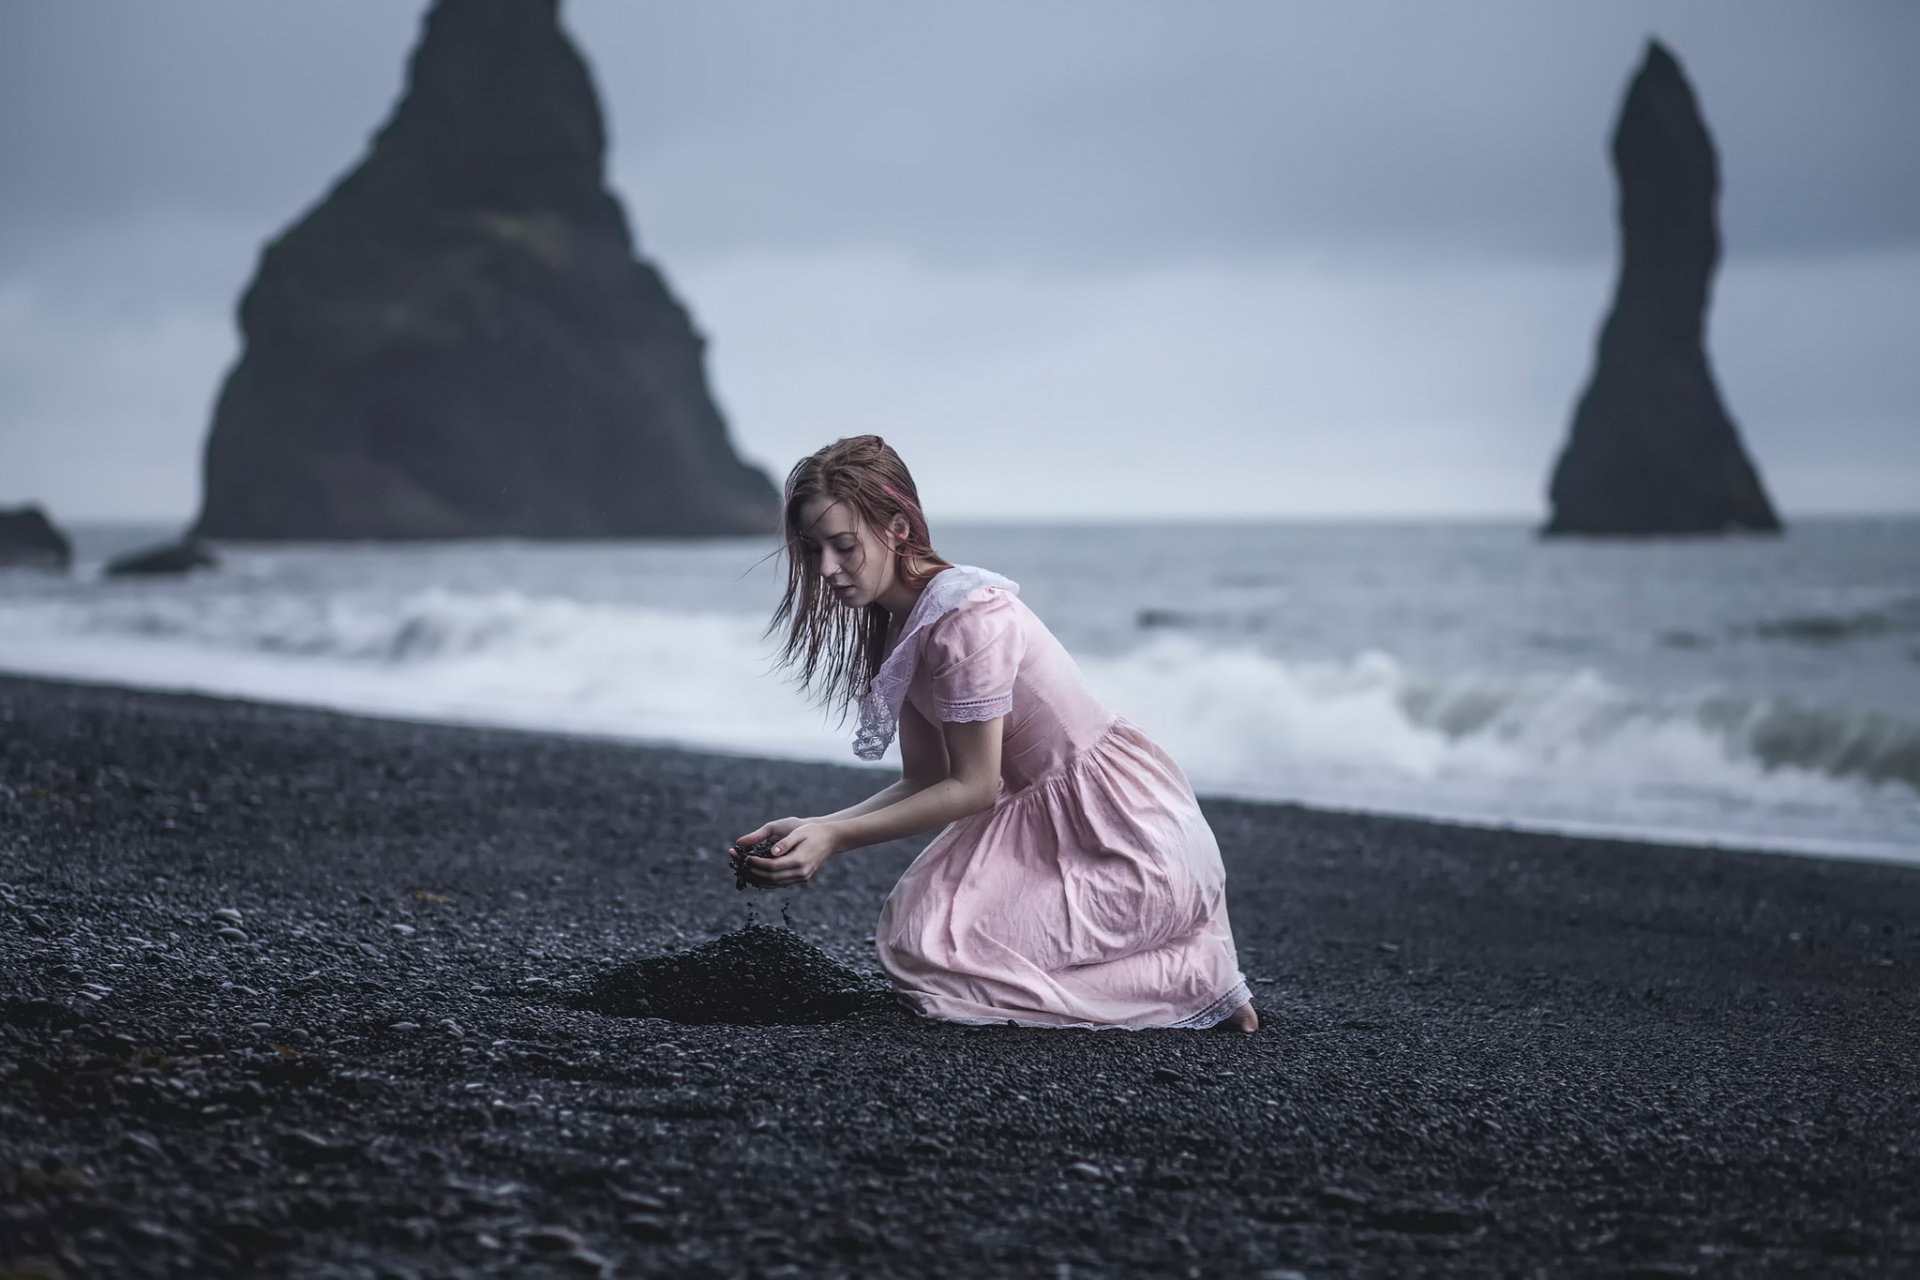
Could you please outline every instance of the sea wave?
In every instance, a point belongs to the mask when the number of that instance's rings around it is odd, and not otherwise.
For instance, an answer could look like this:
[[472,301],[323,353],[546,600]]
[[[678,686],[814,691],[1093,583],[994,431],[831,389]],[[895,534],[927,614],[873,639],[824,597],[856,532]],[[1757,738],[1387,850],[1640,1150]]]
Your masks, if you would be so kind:
[[1217,649],[1177,636],[1163,636],[1124,656],[1082,665],[1126,701],[1152,709],[1142,713],[1193,734],[1193,748],[1212,757],[1283,761],[1314,760],[1378,766],[1408,776],[1436,778],[1463,771],[1493,778],[1572,774],[1588,785],[1633,784],[1656,790],[1698,786],[1749,793],[1820,780],[1899,785],[1920,798],[1920,722],[1860,709],[1810,707],[1716,691],[1658,697],[1620,687],[1589,668],[1552,672],[1469,671],[1444,675],[1414,671],[1386,652],[1371,651],[1340,661],[1284,661],[1249,648]]
[[[1662,695],[1624,687],[1583,666],[1553,671],[1420,671],[1379,650],[1326,661],[1278,657],[1249,645],[1156,630],[1126,652],[1078,659],[1098,694],[1160,739],[1203,791],[1519,822],[1648,828],[1715,841],[1783,833],[1920,845],[1920,722],[1885,713],[1789,703],[1722,690]],[[777,674],[763,619],[505,592],[465,592],[436,587],[410,593],[130,592],[0,604],[0,668],[330,706],[357,711],[564,729],[809,759],[848,760],[847,734]]]

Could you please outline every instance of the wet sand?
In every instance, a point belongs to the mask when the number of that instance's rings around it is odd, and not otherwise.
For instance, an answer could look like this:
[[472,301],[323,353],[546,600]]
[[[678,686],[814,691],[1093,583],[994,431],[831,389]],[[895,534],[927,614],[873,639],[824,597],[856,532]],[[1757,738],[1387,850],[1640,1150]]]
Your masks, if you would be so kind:
[[1920,868],[1527,834],[1207,799],[1228,864],[1232,918],[1265,1027],[1258,1035],[960,1029],[869,1002],[844,1020],[796,1026],[693,1025],[599,1014],[569,1003],[611,967],[738,929],[748,899],[860,974],[877,977],[868,938],[886,889],[926,837],[846,855],[814,885],[783,894],[736,893],[725,845],[767,817],[844,806],[885,780],[875,772],[8,678],[0,679],[0,1276],[825,1275],[1905,1275],[1920,1262]]

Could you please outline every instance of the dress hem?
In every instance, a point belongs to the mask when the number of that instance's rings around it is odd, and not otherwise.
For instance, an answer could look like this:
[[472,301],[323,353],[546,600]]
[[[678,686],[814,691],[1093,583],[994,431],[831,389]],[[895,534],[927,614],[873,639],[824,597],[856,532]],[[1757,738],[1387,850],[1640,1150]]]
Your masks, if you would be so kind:
[[[929,1014],[915,1008],[914,1013],[929,1020],[976,1026],[1013,1026],[1046,1029],[1075,1029],[1103,1031],[1207,1030],[1221,1023],[1242,1006],[1251,1002],[1251,991],[1244,979],[1239,979],[1222,994],[1197,1013],[1173,1022],[1145,1024],[1039,1021],[1014,1017],[954,1016]],[[897,992],[904,1000],[907,993]]]

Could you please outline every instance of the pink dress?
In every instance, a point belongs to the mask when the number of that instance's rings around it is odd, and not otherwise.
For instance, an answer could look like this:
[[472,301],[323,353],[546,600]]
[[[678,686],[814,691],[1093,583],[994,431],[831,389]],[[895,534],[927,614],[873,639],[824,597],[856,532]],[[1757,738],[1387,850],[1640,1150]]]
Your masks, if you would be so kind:
[[924,591],[864,704],[859,754],[872,757],[899,720],[902,733],[938,734],[940,722],[1004,718],[1001,780],[994,806],[946,826],[904,873],[885,903],[875,934],[879,959],[901,996],[923,1015],[956,1022],[1137,1029],[1213,1027],[1249,1000],[1228,921],[1224,870],[1216,841],[1182,769],[1137,726],[1101,703],[1087,687],[1075,662],[1004,577],[958,565],[939,574]]

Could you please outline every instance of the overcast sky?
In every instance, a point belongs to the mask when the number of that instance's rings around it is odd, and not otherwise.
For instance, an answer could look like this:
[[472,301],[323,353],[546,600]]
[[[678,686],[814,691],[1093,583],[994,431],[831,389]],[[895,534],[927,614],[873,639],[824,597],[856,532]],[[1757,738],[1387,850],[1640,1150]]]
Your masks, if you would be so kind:
[[[1616,266],[1607,135],[1649,34],[1670,44],[1692,79],[1722,156],[1725,250],[1708,332],[1723,394],[1784,514],[1920,510],[1920,5],[1908,0],[1487,1],[1096,0],[946,4],[877,0],[566,0],[562,15],[595,73],[610,120],[610,179],[640,237],[710,339],[710,374],[740,450],[779,478],[796,457],[839,435],[878,430],[901,448],[935,517],[1543,515],[1547,474],[1590,364]],[[424,6],[389,0],[7,0],[0,20],[0,505],[40,500],[60,519],[191,516],[213,395],[239,349],[233,309],[264,241],[302,213],[358,155],[395,100]]]

